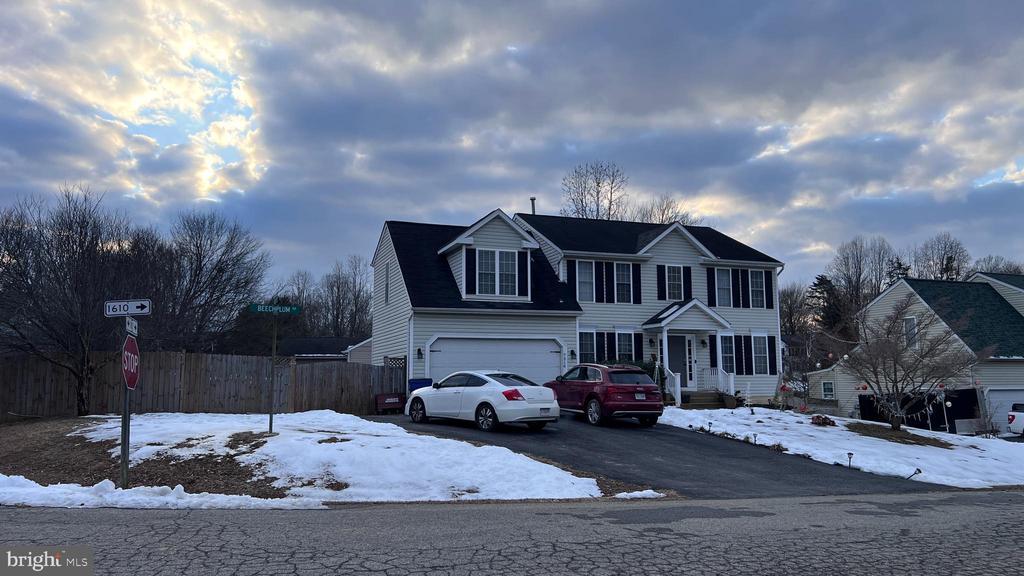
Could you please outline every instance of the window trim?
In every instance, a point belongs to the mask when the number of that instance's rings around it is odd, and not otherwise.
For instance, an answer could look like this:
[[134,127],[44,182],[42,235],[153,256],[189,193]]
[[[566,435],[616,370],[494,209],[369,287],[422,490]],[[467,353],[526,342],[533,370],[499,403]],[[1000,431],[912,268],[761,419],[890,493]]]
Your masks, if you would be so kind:
[[[750,269],[749,271],[750,279],[748,283],[748,288],[750,303],[750,308],[755,309],[767,309],[767,293],[765,281],[765,270],[757,269]],[[755,306],[754,295],[754,285],[753,278],[755,273],[760,273],[762,279],[760,292],[762,297],[762,301],[760,306]]]
[[[665,293],[667,301],[682,301],[684,293],[683,266],[681,265],[665,265]],[[672,298],[670,290],[669,271],[674,268],[679,270],[679,298]]]
[[[751,333],[751,352],[754,376],[759,376],[770,375],[771,370],[770,365],[770,356],[771,352],[768,343],[768,335],[763,333],[759,334]],[[764,366],[765,370],[764,372],[758,372],[758,355],[756,351],[756,346],[754,342],[759,339],[763,339],[765,346],[765,352],[764,356],[765,362]]]
[[[714,268],[715,272],[716,290],[715,294],[716,298],[716,307],[725,307],[732,308],[732,302],[733,298],[732,289],[732,275],[731,268],[719,268]],[[723,303],[723,299],[721,297],[721,290],[723,285],[720,281],[719,271],[725,271],[729,281],[724,284],[724,285],[729,290],[729,297]]]
[[[579,361],[581,364],[586,363],[596,363],[597,359],[596,355],[597,347],[597,341],[596,330],[583,330],[577,332],[577,341],[579,352]],[[593,338],[593,359],[589,361],[584,359],[583,353],[582,340],[579,336],[583,334],[590,334]]]
[[619,339],[620,335],[629,335],[629,348],[631,353],[628,359],[633,360],[635,357],[635,351],[633,350],[634,344],[634,337],[635,331],[615,330],[615,354],[614,359],[617,361],[622,359],[619,349]]
[[[633,304],[632,262],[613,262],[613,293],[615,297],[615,304],[626,303]],[[629,298],[627,302],[619,299],[618,289],[619,281],[619,273],[618,269],[619,265],[627,266],[629,268],[629,272],[627,275],[627,282],[629,286]]]
[[[827,400],[835,400],[835,385],[834,381],[830,380],[823,380],[821,383],[822,399]],[[825,384],[829,384],[832,388],[832,390],[830,393],[826,393],[825,388]]]
[[[523,298],[518,293],[518,285],[519,281],[518,272],[519,264],[518,257],[519,250],[513,250],[494,248],[477,248],[475,253],[476,263],[476,292],[475,296],[509,298]],[[501,270],[500,253],[510,253],[514,255],[514,259],[515,265],[513,269],[514,282],[513,280],[514,293],[510,294],[501,294]],[[494,269],[489,272],[494,274],[494,292],[482,292],[481,274],[485,273],[480,264],[481,256],[483,252],[489,252],[494,254]],[[525,299],[529,299],[528,295]]]
[[915,350],[919,350],[920,340],[920,336],[918,328],[917,316],[907,316],[902,318],[903,337],[908,340],[907,335],[907,320],[912,320],[914,333],[913,343],[907,342],[908,348]]
[[[735,375],[736,373],[736,349],[735,345],[734,334],[730,333],[719,333],[718,351],[721,358],[720,369],[724,372]],[[723,343],[726,338],[728,338],[731,346],[731,353],[726,355]],[[725,369],[725,360],[727,356],[730,358],[733,365],[731,371]]]
[[[577,270],[576,271],[576,293],[578,302],[583,302],[594,303],[596,300],[596,261],[592,260],[577,260],[576,263]],[[580,299],[580,286],[581,282],[580,265],[582,263],[589,263],[591,268],[591,277],[590,281],[591,289],[591,295],[589,300],[584,300]]]

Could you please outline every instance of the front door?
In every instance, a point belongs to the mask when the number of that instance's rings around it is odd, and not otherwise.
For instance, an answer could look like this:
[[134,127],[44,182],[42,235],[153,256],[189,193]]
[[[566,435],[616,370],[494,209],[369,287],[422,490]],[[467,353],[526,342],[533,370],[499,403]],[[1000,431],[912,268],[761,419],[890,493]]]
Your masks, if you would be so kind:
[[680,376],[680,385],[684,387],[688,386],[687,368],[688,348],[687,342],[688,337],[684,335],[668,335],[668,349],[667,364],[670,371]]

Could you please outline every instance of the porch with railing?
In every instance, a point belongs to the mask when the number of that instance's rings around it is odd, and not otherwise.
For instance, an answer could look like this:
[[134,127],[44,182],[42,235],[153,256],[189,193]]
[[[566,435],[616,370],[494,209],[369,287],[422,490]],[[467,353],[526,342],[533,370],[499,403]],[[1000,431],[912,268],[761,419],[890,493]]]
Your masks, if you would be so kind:
[[716,391],[731,395],[735,395],[735,378],[733,374],[716,367],[706,367],[701,370],[695,383],[697,390]]

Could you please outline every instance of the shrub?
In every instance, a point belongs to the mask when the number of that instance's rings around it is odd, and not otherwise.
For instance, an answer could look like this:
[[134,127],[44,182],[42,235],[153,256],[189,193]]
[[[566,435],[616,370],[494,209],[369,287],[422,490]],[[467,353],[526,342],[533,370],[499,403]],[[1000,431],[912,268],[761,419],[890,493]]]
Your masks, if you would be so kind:
[[820,415],[813,415],[810,421],[812,425],[823,426],[835,426],[837,425],[835,421],[827,416],[818,414]]

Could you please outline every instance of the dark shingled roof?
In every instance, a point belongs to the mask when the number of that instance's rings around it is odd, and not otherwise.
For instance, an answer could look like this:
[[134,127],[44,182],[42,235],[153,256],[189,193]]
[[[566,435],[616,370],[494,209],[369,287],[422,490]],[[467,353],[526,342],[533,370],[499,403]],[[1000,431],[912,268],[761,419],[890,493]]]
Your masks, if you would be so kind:
[[965,343],[976,353],[986,351],[994,357],[1024,357],[1024,317],[1018,312],[989,284],[981,282],[963,282],[911,279],[905,281]]
[[984,275],[999,281],[1024,290],[1024,275],[1018,274],[983,272],[980,273]]
[[[520,213],[516,215],[539,232],[562,250],[627,254],[635,254],[657,237],[672,225],[609,220],[589,219]],[[773,263],[781,262],[712,228],[704,226],[685,226],[686,230],[715,256],[721,259]]]
[[663,315],[666,315],[667,312],[672,311],[676,308],[684,306],[696,298],[691,298],[686,300],[672,302],[660,310],[641,324],[643,326],[658,324],[663,320]]
[[387,221],[386,225],[390,233],[408,293],[413,307],[444,308],[554,311],[581,312],[580,308],[571,296],[567,285],[559,282],[552,268],[540,250],[531,250],[531,285],[532,302],[512,302],[463,300],[446,257],[436,252],[465,231],[469,227],[393,221]]

